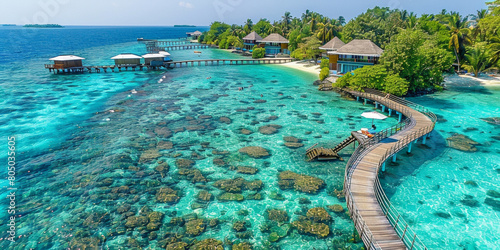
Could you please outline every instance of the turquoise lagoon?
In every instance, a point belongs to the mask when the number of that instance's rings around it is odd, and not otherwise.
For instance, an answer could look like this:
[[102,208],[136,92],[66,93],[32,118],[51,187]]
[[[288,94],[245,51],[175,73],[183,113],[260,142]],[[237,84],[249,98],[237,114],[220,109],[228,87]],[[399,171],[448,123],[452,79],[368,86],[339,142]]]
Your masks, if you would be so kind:
[[[49,249],[101,245],[106,249],[130,248],[134,247],[160,249],[177,238],[186,242],[211,238],[225,242],[248,242],[258,249],[313,249],[362,248],[362,243],[351,243],[353,224],[345,213],[334,213],[326,207],[337,203],[345,208],[344,200],[336,197],[335,190],[342,189],[345,161],[322,163],[304,161],[305,149],[318,142],[322,146],[333,146],[348,136],[351,130],[369,126],[371,121],[359,118],[361,113],[374,107],[343,99],[335,93],[318,92],[312,84],[316,76],[275,65],[204,67],[193,67],[164,71],[69,75],[53,75],[42,69],[46,59],[57,54],[76,54],[87,58],[86,64],[111,64],[110,57],[122,52],[145,53],[144,45],[132,41],[137,37],[175,38],[180,33],[173,28],[87,28],[39,31],[60,33],[50,35],[64,37],[82,33],[79,42],[67,43],[60,52],[41,44],[20,62],[11,62],[20,55],[6,47],[2,52],[12,60],[3,60],[0,86],[4,98],[0,99],[0,135],[4,138],[16,134],[19,152],[16,184],[18,188],[16,225],[19,238],[13,243],[1,239],[1,248],[24,249]],[[411,100],[430,108],[443,117],[427,146],[415,147],[412,157],[401,153],[396,164],[389,166],[382,182],[390,198],[422,239],[431,249],[490,249],[498,244],[498,210],[484,203],[487,190],[498,190],[498,141],[491,137],[499,134],[496,127],[477,118],[498,116],[498,89],[452,87],[453,90]],[[216,181],[236,178],[263,181],[260,191],[243,190],[244,201],[224,202],[216,198],[206,204],[197,200],[198,193],[204,189],[216,197],[224,192],[214,186]],[[301,234],[296,230],[288,228],[290,223],[306,216],[308,208],[325,207],[332,219],[327,223],[331,234],[324,238]],[[279,189],[278,174],[287,170],[325,180],[326,186],[315,194]],[[481,143],[477,152],[467,153],[446,147],[445,139],[453,132],[462,133]],[[240,56],[218,50],[203,50],[201,57],[190,51],[172,51],[172,59],[236,58]],[[164,213],[159,225],[148,228],[126,220],[131,216],[147,214],[150,210]],[[178,159],[190,159],[207,181],[193,183],[194,175],[183,176]],[[171,223],[181,216],[186,220],[201,219],[205,231],[186,236],[187,225]],[[255,159],[239,153],[239,148],[257,145],[268,150],[270,157]],[[157,190],[166,187],[173,189],[180,198],[173,203],[157,202]],[[265,211],[271,209],[285,210],[290,219],[280,224],[269,222]],[[284,136],[300,138],[304,146],[296,149],[285,147]],[[270,124],[282,126],[277,133],[270,135],[260,133],[258,128]],[[259,169],[254,175],[236,172],[234,166],[246,166]],[[379,128],[389,127],[397,122],[394,117],[377,123]],[[277,232],[283,236],[278,242],[269,242],[271,232]],[[353,149],[349,146],[341,154],[346,161]],[[2,226],[7,224],[7,213],[2,212]],[[158,175],[158,165],[169,167]],[[478,187],[463,184],[472,179]],[[242,134],[240,129],[248,129],[252,134]],[[6,210],[7,202],[2,202],[1,212]],[[256,193],[260,194],[261,200],[252,200]],[[479,202],[460,202],[465,199],[473,199]],[[4,181],[2,201],[6,194]],[[156,155],[160,140],[162,146]]]
[[[418,150],[412,151],[413,155],[409,156],[405,153],[400,153],[397,165],[389,167],[382,182],[385,190],[391,201],[399,210],[410,225],[430,249],[496,249],[500,244],[500,197],[487,195],[489,189],[500,193],[500,127],[486,122],[480,118],[495,117],[500,116],[500,86],[481,87],[474,81],[464,84],[452,77],[447,83],[449,89],[443,92],[416,98],[410,98],[410,100],[427,107],[440,117],[428,147],[419,145]],[[475,152],[466,152],[448,147],[446,139],[457,133],[465,135],[479,143]]]

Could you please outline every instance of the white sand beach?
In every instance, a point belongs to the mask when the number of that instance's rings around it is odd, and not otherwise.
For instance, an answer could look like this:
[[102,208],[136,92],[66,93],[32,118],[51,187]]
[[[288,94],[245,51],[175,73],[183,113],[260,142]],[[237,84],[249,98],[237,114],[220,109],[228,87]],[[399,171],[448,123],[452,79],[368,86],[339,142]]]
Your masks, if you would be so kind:
[[300,61],[295,61],[297,62],[293,62],[282,64],[280,65],[283,66],[299,70],[310,73],[315,74],[319,77],[320,69],[319,65],[314,66],[307,63],[308,62]]
[[446,76],[445,79],[445,83],[448,85],[475,86],[473,85],[490,86],[500,86],[500,77],[496,76],[493,76],[483,75],[477,78],[469,75],[454,75],[452,76]]

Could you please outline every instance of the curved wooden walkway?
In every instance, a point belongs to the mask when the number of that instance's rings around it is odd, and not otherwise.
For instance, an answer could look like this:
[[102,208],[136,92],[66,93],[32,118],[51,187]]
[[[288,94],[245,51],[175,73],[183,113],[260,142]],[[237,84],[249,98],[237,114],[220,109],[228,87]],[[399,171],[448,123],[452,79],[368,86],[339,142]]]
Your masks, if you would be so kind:
[[353,154],[346,168],[344,190],[349,211],[358,232],[368,249],[427,249],[421,241],[395,209],[391,205],[382,188],[378,179],[379,168],[385,168],[385,162],[389,157],[394,156],[400,151],[406,148],[410,151],[412,144],[417,142],[418,138],[423,138],[423,144],[426,137],[434,128],[436,119],[433,113],[420,106],[396,97],[385,98],[385,93],[367,89],[365,93],[349,90],[344,90],[357,98],[365,99],[365,104],[369,99],[378,107],[399,113],[407,117],[404,121],[392,128],[379,132],[371,142],[361,145]]

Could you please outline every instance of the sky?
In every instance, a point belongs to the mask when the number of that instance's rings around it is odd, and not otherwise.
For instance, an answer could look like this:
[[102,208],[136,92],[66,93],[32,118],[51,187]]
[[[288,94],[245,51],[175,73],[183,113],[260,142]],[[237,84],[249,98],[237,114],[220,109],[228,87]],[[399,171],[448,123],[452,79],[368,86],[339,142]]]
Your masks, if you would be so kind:
[[214,21],[221,21],[231,24],[243,24],[249,17],[255,23],[261,18],[266,18],[271,21],[280,19],[285,11],[290,11],[292,16],[300,17],[303,12],[308,9],[332,18],[343,16],[349,20],[375,6],[381,6],[402,9],[419,14],[439,13],[443,9],[450,11],[457,11],[464,15],[473,14],[477,10],[486,8],[485,1],[481,0],[341,0],[230,0],[76,0],[27,0],[13,1],[3,0],[0,16],[0,24],[15,24],[52,23],[64,25],[101,25],[134,26],[168,26],[178,24],[187,24],[201,26],[207,26]]

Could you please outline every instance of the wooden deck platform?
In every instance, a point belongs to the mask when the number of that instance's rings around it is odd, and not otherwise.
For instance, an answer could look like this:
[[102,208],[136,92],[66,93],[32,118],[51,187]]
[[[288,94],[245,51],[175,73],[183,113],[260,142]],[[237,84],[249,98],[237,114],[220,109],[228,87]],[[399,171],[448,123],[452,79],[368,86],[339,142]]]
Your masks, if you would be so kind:
[[425,136],[433,130],[436,120],[434,114],[426,110],[396,97],[385,98],[385,93],[374,91],[360,92],[344,90],[352,95],[370,100],[379,105],[402,113],[406,118],[404,129],[394,129],[394,134],[387,134],[391,140],[378,137],[361,145],[353,154],[346,167],[344,190],[349,211],[357,230],[368,249],[427,249],[421,241],[390,203],[380,185],[378,178],[379,169],[389,157],[411,144],[416,142],[420,137]]

